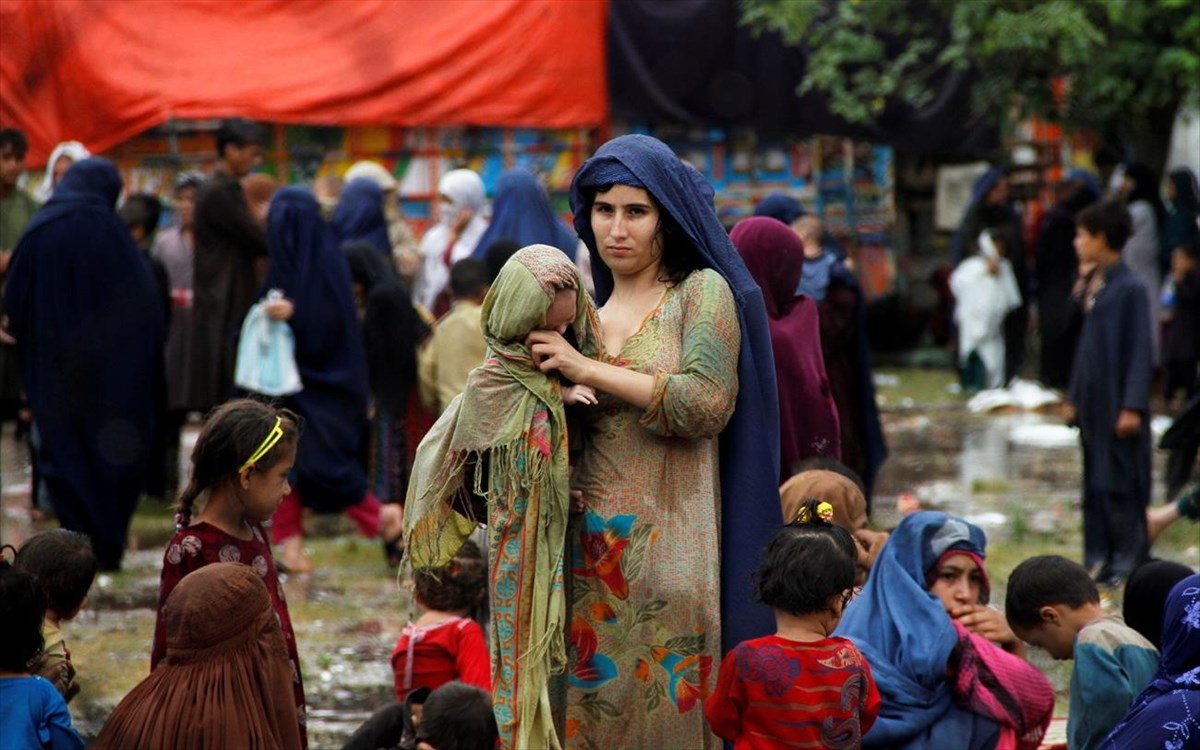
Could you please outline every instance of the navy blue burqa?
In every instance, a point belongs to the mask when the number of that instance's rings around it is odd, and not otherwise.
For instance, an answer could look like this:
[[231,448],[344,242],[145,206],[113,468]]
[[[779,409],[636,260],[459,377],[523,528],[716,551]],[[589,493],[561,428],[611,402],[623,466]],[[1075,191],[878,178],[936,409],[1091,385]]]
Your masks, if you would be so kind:
[[487,229],[476,246],[474,256],[482,261],[494,241],[507,240],[514,242],[520,247],[536,244],[544,244],[561,249],[571,260],[575,258],[578,242],[576,235],[555,212],[545,189],[528,170],[517,168],[503,173],[497,181],[491,216]]
[[375,181],[368,178],[356,178],[345,185],[332,217],[332,224],[340,244],[359,241],[369,243],[385,258],[391,259],[391,248],[386,219],[383,208],[383,193]]
[[11,331],[17,339],[23,378],[41,437],[38,466],[62,526],[89,535],[101,568],[118,569],[125,548],[128,525],[142,486],[148,446],[154,432],[154,396],[165,336],[164,314],[150,266],[113,210],[122,186],[121,176],[109,160],[88,158],[72,165],[50,200],[34,217],[18,244],[9,269],[5,296]]
[[780,450],[778,404],[772,348],[763,296],[716,216],[710,190],[702,191],[694,173],[664,143],[646,135],[627,135],[606,143],[582,166],[573,183],[570,196],[577,232],[590,249],[597,304],[602,306],[613,290],[613,275],[597,251],[590,220],[590,201],[584,190],[617,183],[632,184],[629,176],[649,192],[681,228],[698,252],[704,266],[716,270],[729,284],[738,308],[742,334],[738,369],[739,387],[735,411],[720,438],[721,488],[721,614],[723,651],[728,651],[739,642],[771,634],[775,628],[772,610],[752,599],[753,577],[767,543],[782,523],[778,486]]
[[319,206],[312,194],[302,188],[290,187],[280,190],[271,201],[267,230],[270,267],[263,287],[281,289],[294,304],[295,310],[289,322],[294,334],[296,360],[304,389],[287,401],[304,419],[296,462],[297,487],[304,505],[320,512],[336,512],[362,501],[366,492],[365,448],[367,436],[368,376],[362,329],[358,319],[349,268],[338,247],[332,228],[321,218]]

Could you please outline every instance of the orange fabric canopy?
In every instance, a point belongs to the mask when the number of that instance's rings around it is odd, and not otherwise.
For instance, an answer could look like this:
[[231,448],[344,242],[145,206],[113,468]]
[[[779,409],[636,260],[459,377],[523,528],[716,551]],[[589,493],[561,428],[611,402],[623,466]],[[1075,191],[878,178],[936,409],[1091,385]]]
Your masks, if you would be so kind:
[[171,118],[196,119],[239,115],[262,121],[324,125],[487,126],[555,128],[600,126],[606,119],[605,46],[607,0],[164,0],[152,2],[77,0],[4,0],[0,5],[0,126],[21,128],[30,141],[29,162],[40,166],[58,141],[79,140],[94,151],[103,151]]

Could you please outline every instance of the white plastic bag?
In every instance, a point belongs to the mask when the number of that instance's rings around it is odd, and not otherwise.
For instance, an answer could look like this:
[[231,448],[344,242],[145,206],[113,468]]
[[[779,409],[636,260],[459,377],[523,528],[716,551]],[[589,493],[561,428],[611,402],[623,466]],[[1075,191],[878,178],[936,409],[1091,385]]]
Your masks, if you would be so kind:
[[265,304],[282,298],[282,293],[277,290],[271,290],[265,299],[253,305],[247,314],[241,330],[235,370],[235,385],[251,392],[274,397],[291,395],[302,390],[303,386],[295,359],[294,335],[286,321],[271,320],[265,312]]

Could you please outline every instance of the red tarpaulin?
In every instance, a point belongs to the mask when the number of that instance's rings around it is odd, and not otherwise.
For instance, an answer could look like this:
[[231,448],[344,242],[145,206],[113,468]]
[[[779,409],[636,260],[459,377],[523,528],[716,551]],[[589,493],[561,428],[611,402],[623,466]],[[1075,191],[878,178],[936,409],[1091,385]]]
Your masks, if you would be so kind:
[[551,128],[600,126],[608,116],[604,53],[607,0],[181,0],[176,1],[4,0],[0,4],[0,127],[18,127],[30,139],[29,163],[40,166],[58,141],[77,140],[101,152],[173,117],[191,119],[242,116],[264,121],[324,125],[386,125],[419,126],[473,125]]

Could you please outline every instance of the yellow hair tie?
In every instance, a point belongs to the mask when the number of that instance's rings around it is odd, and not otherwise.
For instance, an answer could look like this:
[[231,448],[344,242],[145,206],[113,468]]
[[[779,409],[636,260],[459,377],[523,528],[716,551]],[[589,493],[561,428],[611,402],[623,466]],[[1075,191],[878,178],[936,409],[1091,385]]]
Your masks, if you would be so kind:
[[[826,523],[831,523],[834,515],[834,510],[831,504],[822,501],[817,504],[816,511],[816,516],[822,521]],[[806,504],[801,506],[795,519],[795,523],[804,524],[814,523],[817,519],[812,518],[809,511],[809,506]]]
[[253,453],[239,469],[237,474],[239,474],[254,466],[260,460],[278,443],[283,436],[284,432],[281,417],[277,416],[274,426],[257,450]]

